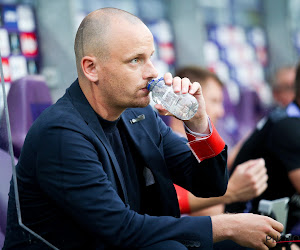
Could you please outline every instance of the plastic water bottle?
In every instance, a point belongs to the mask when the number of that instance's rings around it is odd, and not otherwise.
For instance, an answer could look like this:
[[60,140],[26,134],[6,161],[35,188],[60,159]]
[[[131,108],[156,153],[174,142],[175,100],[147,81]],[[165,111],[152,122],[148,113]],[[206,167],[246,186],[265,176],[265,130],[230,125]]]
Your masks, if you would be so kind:
[[163,76],[162,78],[152,80],[147,84],[147,89],[152,92],[152,98],[155,103],[163,105],[165,109],[166,109],[171,113],[178,118],[182,120],[190,120],[194,116],[198,109],[198,103],[195,97],[188,93],[186,94],[178,94],[174,93],[172,86],[165,84]]

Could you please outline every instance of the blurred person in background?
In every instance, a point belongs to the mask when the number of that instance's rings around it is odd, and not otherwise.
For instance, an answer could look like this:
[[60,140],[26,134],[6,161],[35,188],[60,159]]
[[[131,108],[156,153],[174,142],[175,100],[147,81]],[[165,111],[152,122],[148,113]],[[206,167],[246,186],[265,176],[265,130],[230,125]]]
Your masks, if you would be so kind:
[[[251,202],[251,207],[250,212],[258,213],[258,204],[261,199],[273,200],[285,197],[290,197],[288,219],[286,232],[295,235],[300,235],[300,166],[300,64],[297,65],[295,77],[293,74],[293,68],[285,69],[280,70],[277,74],[277,83],[282,82],[278,80],[284,78],[282,74],[289,72],[290,81],[294,77],[294,84],[286,83],[286,87],[282,87],[285,93],[277,94],[277,102],[286,107],[277,107],[266,117],[259,122],[255,130],[246,141],[239,152],[233,165],[233,169],[246,160],[256,158],[264,158],[266,163],[267,172],[269,176],[268,187],[265,192]],[[247,204],[245,203],[230,204],[227,209],[232,212],[236,212],[243,211]],[[286,102],[290,99],[290,103]]]
[[275,72],[273,81],[272,82],[272,92],[273,96],[274,104],[283,107],[285,107],[293,101],[295,97],[295,86],[294,82],[295,80],[296,70],[294,66],[285,66],[280,68]]

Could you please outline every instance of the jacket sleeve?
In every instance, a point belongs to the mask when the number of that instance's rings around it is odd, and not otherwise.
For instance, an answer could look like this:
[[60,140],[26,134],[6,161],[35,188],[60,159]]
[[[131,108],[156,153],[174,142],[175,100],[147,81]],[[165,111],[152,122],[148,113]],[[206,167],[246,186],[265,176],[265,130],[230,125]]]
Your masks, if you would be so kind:
[[[222,140],[217,139],[214,143],[221,143],[221,147],[217,145],[216,155],[213,149],[210,157],[207,157],[207,153],[202,154],[203,158],[200,164],[195,155],[201,153],[201,148],[209,153],[209,149],[214,147],[206,146],[204,148],[202,144],[207,145],[209,140],[211,140],[219,136],[216,131],[212,131],[213,138],[211,136],[203,140],[197,141],[193,137],[189,136],[190,142],[174,133],[172,131],[158,116],[158,121],[163,138],[164,154],[173,182],[178,185],[188,190],[198,197],[212,197],[221,196],[225,194],[227,187],[228,180],[227,165],[227,147]],[[192,149],[198,153],[192,152],[190,148],[193,143]]]

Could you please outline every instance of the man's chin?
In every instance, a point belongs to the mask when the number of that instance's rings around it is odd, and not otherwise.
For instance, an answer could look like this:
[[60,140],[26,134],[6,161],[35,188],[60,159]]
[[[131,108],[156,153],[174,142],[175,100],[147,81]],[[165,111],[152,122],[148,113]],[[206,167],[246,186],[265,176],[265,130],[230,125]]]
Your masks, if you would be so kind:
[[142,108],[147,107],[150,103],[150,99],[147,99],[147,100],[136,103],[132,103],[131,108]]

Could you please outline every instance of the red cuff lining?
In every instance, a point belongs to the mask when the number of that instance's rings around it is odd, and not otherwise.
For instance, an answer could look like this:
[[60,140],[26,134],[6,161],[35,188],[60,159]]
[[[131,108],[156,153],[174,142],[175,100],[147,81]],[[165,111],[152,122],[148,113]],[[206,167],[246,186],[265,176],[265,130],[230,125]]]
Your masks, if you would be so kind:
[[177,194],[180,210],[181,214],[186,214],[190,213],[190,206],[188,198],[188,191],[181,187],[175,184],[174,184]]
[[225,146],[225,143],[221,137],[218,133],[213,124],[214,123],[211,123],[212,127],[212,132],[208,137],[200,138],[202,139],[197,139],[197,137],[189,133],[187,133],[188,141],[189,139],[188,145],[198,160],[199,162],[204,160],[215,156],[222,152]]

